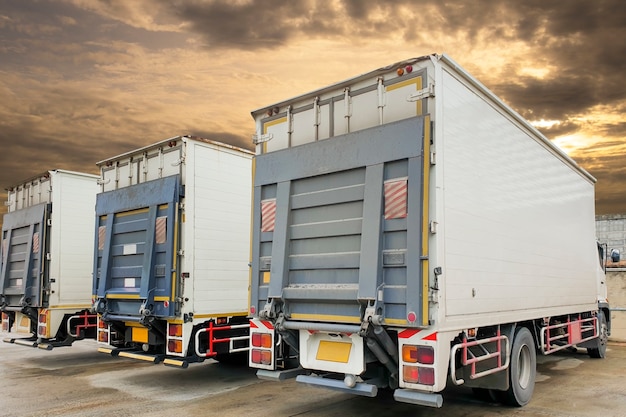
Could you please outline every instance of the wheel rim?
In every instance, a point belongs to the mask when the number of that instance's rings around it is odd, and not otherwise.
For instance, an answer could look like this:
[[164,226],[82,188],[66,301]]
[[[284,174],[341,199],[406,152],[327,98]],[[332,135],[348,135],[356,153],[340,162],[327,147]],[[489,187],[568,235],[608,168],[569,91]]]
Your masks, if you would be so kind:
[[528,345],[523,345],[520,350],[518,359],[519,367],[518,366],[519,371],[518,380],[519,385],[522,389],[526,389],[529,386],[531,373],[530,368],[530,353]]
[[606,345],[607,339],[608,341],[608,326],[603,322],[601,325],[600,335],[599,339],[601,347],[602,346]]

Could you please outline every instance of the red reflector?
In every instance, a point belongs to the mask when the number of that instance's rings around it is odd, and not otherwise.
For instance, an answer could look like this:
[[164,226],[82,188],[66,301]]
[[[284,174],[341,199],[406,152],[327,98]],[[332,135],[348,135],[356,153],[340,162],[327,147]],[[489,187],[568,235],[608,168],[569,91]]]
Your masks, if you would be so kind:
[[410,322],[415,322],[417,318],[416,313],[412,311],[407,314],[407,320]]
[[38,329],[38,334],[42,336],[46,336],[47,331],[46,326],[39,326]]
[[42,323],[46,323],[47,319],[46,315],[44,314],[39,314],[38,319],[39,322]]
[[104,332],[99,332],[98,335],[98,341],[107,343],[108,341],[108,333]]
[[434,368],[419,367],[418,383],[420,384],[429,385],[434,385],[435,383],[435,377]]
[[101,320],[98,320],[98,328],[105,329],[107,328],[107,326],[105,322]]
[[251,338],[252,342],[252,346],[257,347],[261,347],[261,334],[259,333],[253,333]]
[[434,350],[432,347],[428,346],[419,346],[417,350],[417,362],[423,364],[434,364]]

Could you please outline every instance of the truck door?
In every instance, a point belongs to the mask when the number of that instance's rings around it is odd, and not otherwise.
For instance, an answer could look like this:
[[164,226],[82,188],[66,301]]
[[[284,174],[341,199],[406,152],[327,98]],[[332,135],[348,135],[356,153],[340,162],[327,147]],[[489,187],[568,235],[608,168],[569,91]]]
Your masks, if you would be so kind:
[[251,297],[253,310],[276,309],[292,320],[359,324],[370,309],[374,315],[383,317],[386,324],[420,326],[428,322],[428,185],[429,160],[424,161],[423,154],[428,155],[430,124],[427,116],[409,119],[341,136],[331,140],[315,142],[292,148],[287,152],[272,152],[257,156],[255,177],[252,285]]
[[0,260],[0,291],[0,307],[7,310],[20,311],[25,307],[45,307],[47,303],[47,295],[44,288],[48,283],[48,272],[46,267],[47,229],[47,223],[50,216],[52,203],[44,203],[18,210],[4,215],[2,231],[2,254]]
[[94,284],[98,312],[111,319],[130,321],[140,321],[142,317],[173,317],[179,307],[176,302],[178,279],[177,263],[178,237],[178,206],[182,191],[179,174],[102,193],[97,196],[96,209]]

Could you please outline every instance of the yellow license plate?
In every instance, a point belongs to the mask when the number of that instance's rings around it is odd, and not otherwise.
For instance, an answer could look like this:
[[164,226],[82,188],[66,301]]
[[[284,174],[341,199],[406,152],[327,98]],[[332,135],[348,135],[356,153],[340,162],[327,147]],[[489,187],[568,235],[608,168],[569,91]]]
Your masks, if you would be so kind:
[[343,342],[322,340],[320,341],[316,357],[317,360],[344,363],[348,363],[350,355],[352,344],[349,342]]
[[132,342],[148,343],[148,329],[146,328],[134,327],[132,329]]

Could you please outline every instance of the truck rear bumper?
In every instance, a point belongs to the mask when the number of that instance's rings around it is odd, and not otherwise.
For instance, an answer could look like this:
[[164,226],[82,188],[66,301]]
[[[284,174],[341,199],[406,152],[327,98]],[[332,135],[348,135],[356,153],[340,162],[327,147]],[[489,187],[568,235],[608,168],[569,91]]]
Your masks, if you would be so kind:
[[394,392],[394,399],[399,402],[401,402],[436,408],[441,408],[443,404],[443,397],[439,394],[418,392],[413,390],[403,389],[396,389]]
[[343,380],[329,379],[316,376],[300,375],[296,377],[296,381],[302,383],[315,387],[319,387],[333,390],[368,397],[376,397],[378,392],[378,387],[373,384],[361,382],[358,382],[352,387],[346,385]]

